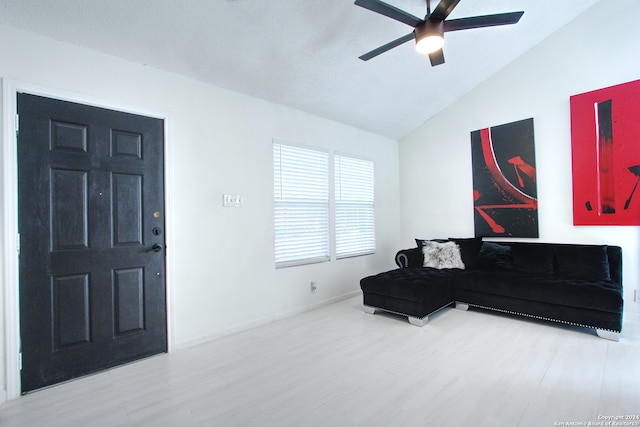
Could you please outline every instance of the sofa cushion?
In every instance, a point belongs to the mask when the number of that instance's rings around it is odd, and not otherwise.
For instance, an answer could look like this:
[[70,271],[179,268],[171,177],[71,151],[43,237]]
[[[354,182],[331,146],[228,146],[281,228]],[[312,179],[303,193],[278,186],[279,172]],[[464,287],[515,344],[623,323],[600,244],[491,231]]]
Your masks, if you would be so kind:
[[398,298],[411,301],[422,302],[430,298],[453,301],[453,288],[452,286],[453,278],[458,270],[440,270],[427,267],[419,267],[417,268],[402,268],[381,273],[361,279],[360,284],[361,288],[364,293],[370,293]]
[[[602,281],[578,279],[552,275],[538,275],[526,273],[476,269],[460,272],[454,279],[454,293],[459,289],[526,300],[535,301],[572,307],[605,311],[616,313],[622,312],[622,288],[611,280]],[[474,303],[474,301],[460,301],[468,303]]]
[[622,286],[623,271],[622,270],[622,248],[619,246],[608,245],[607,252],[609,267],[610,276],[612,280]]
[[431,242],[444,243],[448,241],[447,239],[423,239],[415,238],[415,241],[418,248],[421,248],[426,245],[424,244],[427,242]]
[[554,274],[554,258],[553,245],[541,243],[516,243],[512,245],[513,263],[513,269],[518,272],[540,274]]
[[462,260],[466,268],[472,268],[476,266],[479,252],[483,243],[482,238],[478,237],[479,238],[449,238],[449,240],[455,242],[459,246],[461,254]]
[[502,270],[511,270],[513,267],[513,256],[511,247],[507,245],[503,245],[491,242],[483,242],[476,263],[476,267],[481,268],[486,268]]
[[450,269],[454,268],[459,269],[464,269],[465,267],[461,257],[460,249],[455,242],[440,243],[428,241],[423,248],[424,259],[423,264],[424,267],[430,267],[438,269]]
[[609,262],[607,252],[607,246],[575,245],[557,245],[554,247],[557,269],[557,273],[564,276],[576,278],[596,280],[610,280]]

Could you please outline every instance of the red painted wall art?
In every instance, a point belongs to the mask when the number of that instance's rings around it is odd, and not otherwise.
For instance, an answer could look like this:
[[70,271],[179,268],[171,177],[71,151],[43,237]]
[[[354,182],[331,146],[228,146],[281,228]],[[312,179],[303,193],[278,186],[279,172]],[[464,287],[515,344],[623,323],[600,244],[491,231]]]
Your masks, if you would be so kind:
[[471,132],[474,210],[474,225],[476,237],[494,236],[499,237],[538,237],[538,211],[533,118],[478,130]]
[[570,100],[571,117],[572,168],[573,190],[573,225],[640,225],[640,190],[638,186],[640,179],[640,80],[630,82],[572,96]]

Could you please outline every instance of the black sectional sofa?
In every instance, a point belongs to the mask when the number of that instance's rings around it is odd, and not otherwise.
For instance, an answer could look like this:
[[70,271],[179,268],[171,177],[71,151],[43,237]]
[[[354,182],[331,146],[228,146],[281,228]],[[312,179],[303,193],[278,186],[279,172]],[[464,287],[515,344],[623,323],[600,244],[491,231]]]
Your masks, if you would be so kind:
[[616,246],[520,242],[485,242],[477,239],[450,239],[459,247],[464,269],[423,267],[424,258],[422,246],[425,241],[417,240],[418,247],[399,251],[396,256],[397,269],[364,278],[360,281],[365,311],[372,314],[378,309],[406,316],[413,325],[424,326],[431,314],[455,303],[456,308],[466,310],[471,306],[596,329],[597,334],[603,338],[618,341],[622,325],[623,302],[622,281],[622,249]]

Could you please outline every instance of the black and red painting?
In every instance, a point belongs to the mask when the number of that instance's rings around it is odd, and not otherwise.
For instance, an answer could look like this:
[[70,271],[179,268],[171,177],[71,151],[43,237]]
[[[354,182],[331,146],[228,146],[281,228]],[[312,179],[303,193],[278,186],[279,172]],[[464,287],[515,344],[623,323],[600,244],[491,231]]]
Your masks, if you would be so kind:
[[640,180],[640,80],[630,82],[570,97],[571,117],[572,167],[573,187],[573,225],[640,225],[640,191],[637,187]]
[[478,130],[471,132],[472,164],[473,172],[474,223],[476,237],[539,237],[535,152],[533,118],[515,122]]

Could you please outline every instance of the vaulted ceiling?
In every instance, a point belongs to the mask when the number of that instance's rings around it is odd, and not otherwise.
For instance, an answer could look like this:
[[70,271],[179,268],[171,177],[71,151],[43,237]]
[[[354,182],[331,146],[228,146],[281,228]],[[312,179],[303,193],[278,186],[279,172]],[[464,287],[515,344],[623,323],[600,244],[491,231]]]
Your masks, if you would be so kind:
[[[410,32],[411,27],[354,5],[351,0],[0,0],[0,24],[35,33],[167,71],[327,118],[395,139],[401,138],[597,2],[592,0],[461,0],[449,19],[522,10],[525,14],[517,25],[446,33],[445,53],[446,64],[431,68],[428,58],[417,53],[411,41],[364,63],[358,56]],[[426,15],[425,0],[387,0],[389,4],[419,17]]]

